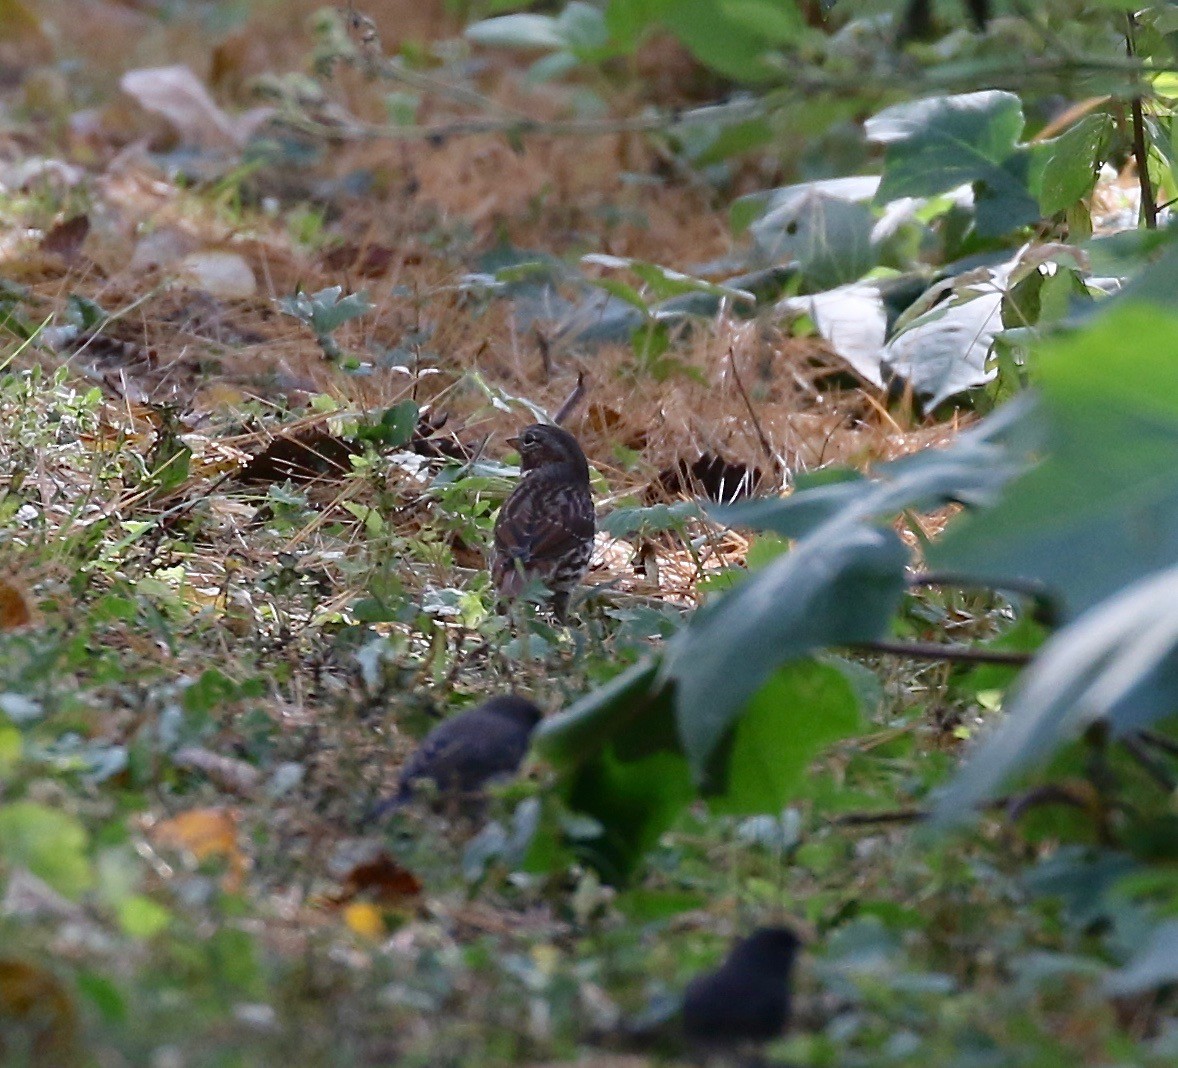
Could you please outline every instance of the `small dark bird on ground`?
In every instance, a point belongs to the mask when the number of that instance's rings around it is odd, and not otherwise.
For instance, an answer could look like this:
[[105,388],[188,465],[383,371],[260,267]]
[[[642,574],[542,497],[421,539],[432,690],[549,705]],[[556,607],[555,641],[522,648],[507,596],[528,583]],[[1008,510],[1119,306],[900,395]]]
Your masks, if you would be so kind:
[[718,969],[695,977],[686,988],[682,1011],[683,1030],[688,1039],[702,1046],[728,1046],[746,1042],[768,1041],[781,1035],[788,1025],[791,1013],[790,977],[800,942],[794,931],[784,927],[766,927],[758,929],[734,946]]
[[[899,38],[901,42],[912,40],[926,40],[934,33],[932,0],[909,0],[899,27]],[[977,32],[985,32],[990,18],[990,0],[965,0],[964,5]]]
[[542,717],[542,712],[534,703],[520,696],[510,694],[491,698],[474,708],[449,718],[430,731],[404,765],[396,793],[369,813],[364,822],[370,822],[410,802],[422,783],[431,782],[438,797],[453,802],[476,798],[487,784],[497,779],[509,777],[517,772],[527,752],[532,732]]
[[553,612],[561,623],[565,619],[570,594],[584,576],[592,554],[595,531],[595,513],[589,485],[589,466],[576,438],[558,426],[537,424],[526,427],[512,443],[518,447],[523,477],[502,506],[494,528],[491,573],[496,591],[503,602],[517,598],[530,579],[538,579],[551,590]]

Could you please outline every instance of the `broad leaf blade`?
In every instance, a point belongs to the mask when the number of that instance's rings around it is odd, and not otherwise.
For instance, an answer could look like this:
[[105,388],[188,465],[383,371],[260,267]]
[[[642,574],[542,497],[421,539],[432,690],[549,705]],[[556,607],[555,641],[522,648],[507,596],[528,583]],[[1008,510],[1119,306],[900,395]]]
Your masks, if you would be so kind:
[[804,658],[779,670],[752,698],[735,726],[724,769],[725,787],[709,800],[714,811],[735,814],[777,814],[794,797],[812,760],[825,746],[856,731],[861,725],[859,702],[847,677],[836,667]]
[[903,592],[907,551],[895,532],[851,523],[830,524],[697,615],[691,626],[675,639],[667,670],[677,683],[676,704],[678,728],[683,747],[697,778],[702,779],[714,751],[750,697],[759,690],[774,668],[815,648],[877,638],[884,629]]

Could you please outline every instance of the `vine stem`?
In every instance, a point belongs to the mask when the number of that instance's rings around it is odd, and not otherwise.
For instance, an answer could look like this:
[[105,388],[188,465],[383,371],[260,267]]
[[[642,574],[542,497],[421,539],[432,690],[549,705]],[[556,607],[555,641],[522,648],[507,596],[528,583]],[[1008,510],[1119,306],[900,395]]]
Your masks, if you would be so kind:
[[[1138,94],[1131,99],[1134,153],[1140,189],[1141,209],[1146,228],[1153,230],[1157,228],[1157,219],[1158,211],[1148,170],[1148,149],[1145,130],[1142,96]],[[1137,23],[1135,13],[1126,12],[1126,52],[1131,61],[1136,58],[1136,33]]]

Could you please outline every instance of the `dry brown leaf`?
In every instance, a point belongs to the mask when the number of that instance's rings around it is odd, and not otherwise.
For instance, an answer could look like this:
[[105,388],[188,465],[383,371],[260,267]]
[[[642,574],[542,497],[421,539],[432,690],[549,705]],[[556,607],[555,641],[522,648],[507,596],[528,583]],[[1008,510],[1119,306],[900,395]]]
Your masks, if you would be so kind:
[[245,798],[254,796],[262,775],[257,768],[245,761],[225,756],[197,746],[188,746],[180,749],[173,756],[173,763],[180,767],[201,772],[219,787]]
[[388,908],[408,909],[415,906],[424,888],[415,874],[403,866],[381,844],[365,840],[342,843],[329,868],[332,876],[340,882],[342,888],[329,899],[332,905],[344,905],[360,899]]
[[[6,1053],[16,1054],[27,1043],[34,1055],[32,1064],[67,1064],[75,1047],[77,1022],[75,1007],[68,991],[61,981],[46,968],[13,958],[2,958],[0,962],[0,1062],[9,1063]],[[15,1050],[7,1047],[7,1039],[16,1039]]]
[[91,226],[88,215],[83,213],[57,223],[43,237],[39,247],[42,252],[59,257],[68,264],[72,264],[79,259],[82,246],[90,232]]
[[9,631],[19,629],[32,624],[34,617],[34,611],[28,592],[9,579],[0,579],[0,631]]
[[239,845],[238,825],[240,816],[236,809],[221,806],[188,810],[158,823],[152,829],[151,834],[156,846],[169,848],[189,854],[196,863],[215,858],[225,859],[228,869],[222,884],[230,892],[240,888],[248,862]]

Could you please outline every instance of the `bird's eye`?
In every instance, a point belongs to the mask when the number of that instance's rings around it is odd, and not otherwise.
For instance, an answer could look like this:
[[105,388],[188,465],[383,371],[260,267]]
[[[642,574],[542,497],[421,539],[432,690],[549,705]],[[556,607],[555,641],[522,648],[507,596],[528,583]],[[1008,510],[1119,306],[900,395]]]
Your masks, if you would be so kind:
[[525,446],[534,446],[538,440],[537,435],[531,431],[526,431],[521,438],[521,444]]

